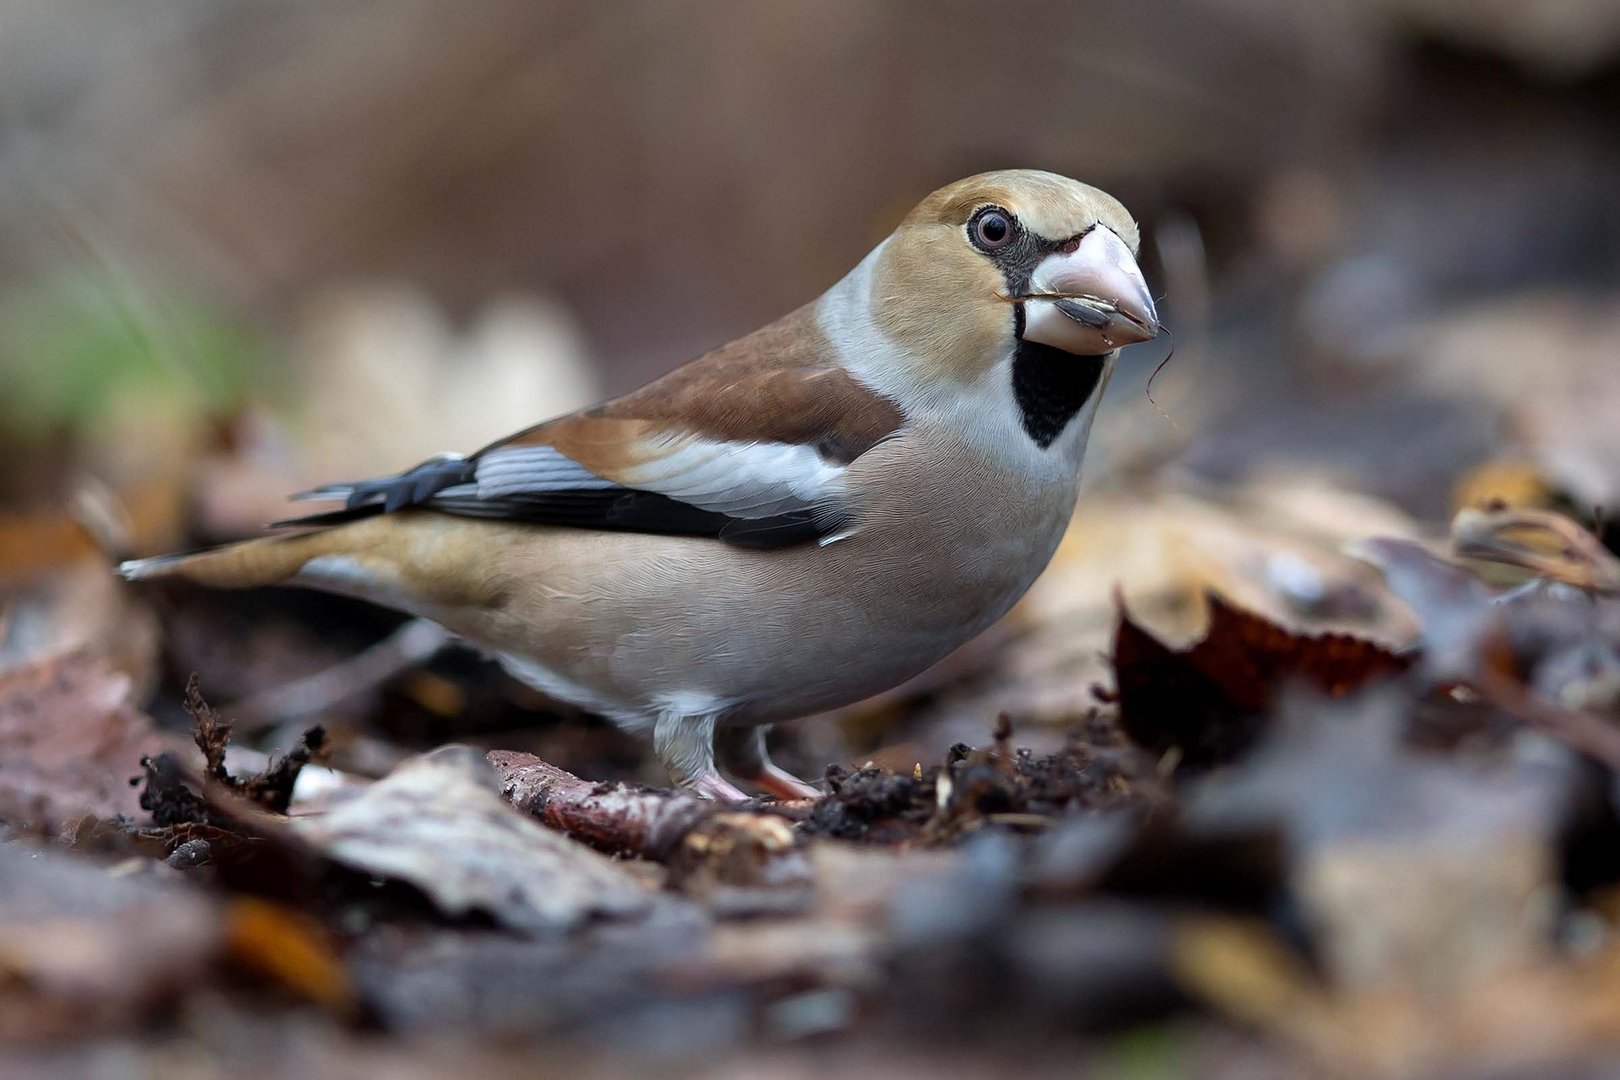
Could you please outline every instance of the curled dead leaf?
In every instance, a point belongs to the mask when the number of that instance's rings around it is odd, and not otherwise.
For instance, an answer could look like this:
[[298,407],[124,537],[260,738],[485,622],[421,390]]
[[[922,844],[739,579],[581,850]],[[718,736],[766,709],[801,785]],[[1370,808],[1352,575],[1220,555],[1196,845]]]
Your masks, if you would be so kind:
[[1480,560],[1525,571],[1534,578],[1604,594],[1620,593],[1620,561],[1589,531],[1573,519],[1554,511],[1519,507],[1493,506],[1485,508],[1465,508],[1456,515],[1451,526],[1452,546],[1459,557]]
[[1376,642],[1344,634],[1302,635],[1238,608],[1213,593],[1208,596],[1209,622],[1204,637],[1185,649],[1173,649],[1136,623],[1121,601],[1112,655],[1121,728],[1138,744],[1158,752],[1178,748],[1188,765],[1207,765],[1227,760],[1247,748],[1259,731],[1264,712],[1284,686],[1300,682],[1336,698],[1378,679],[1401,674],[1409,661]]

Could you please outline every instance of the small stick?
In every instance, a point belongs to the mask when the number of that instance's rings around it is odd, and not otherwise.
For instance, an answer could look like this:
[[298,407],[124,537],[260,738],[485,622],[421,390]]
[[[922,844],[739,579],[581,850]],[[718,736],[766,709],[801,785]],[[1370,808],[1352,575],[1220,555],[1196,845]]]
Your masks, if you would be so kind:
[[382,641],[341,662],[309,676],[262,691],[227,708],[238,718],[236,726],[245,731],[263,730],[283,722],[317,715],[356,695],[379,686],[396,675],[431,658],[452,639],[449,631],[426,619],[412,619]]
[[1525,723],[1550,735],[1569,747],[1602,763],[1612,770],[1620,771],[1620,729],[1595,714],[1558,705],[1541,698],[1516,681],[1487,665],[1475,682],[1475,688],[1485,700]]
[[809,872],[795,848],[793,826],[771,806],[729,809],[687,793],[589,782],[525,752],[492,751],[486,756],[500,779],[501,792],[515,807],[554,828],[609,853],[639,856],[669,865],[672,879],[689,891],[717,886],[804,885]]
[[487,755],[501,782],[501,794],[517,807],[547,825],[606,851],[636,855],[660,861],[674,851],[688,832],[718,812],[719,807],[696,796],[587,781],[528,753],[496,750]]

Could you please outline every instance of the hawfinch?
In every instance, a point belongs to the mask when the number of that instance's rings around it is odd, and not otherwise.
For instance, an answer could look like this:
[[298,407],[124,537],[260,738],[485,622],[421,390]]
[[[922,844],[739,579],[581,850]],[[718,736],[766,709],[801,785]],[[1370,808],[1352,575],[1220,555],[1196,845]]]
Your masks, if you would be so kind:
[[223,589],[296,584],[362,598],[432,619],[491,653],[519,680],[650,737],[675,783],[720,801],[745,799],[719,768],[782,797],[813,797],[817,790],[773,765],[765,752],[764,726],[870,697],[930,667],[1006,613],[1048,563],[1071,516],[1087,433],[1120,347],[1157,336],[1156,307],[1135,261],[1139,228],[1121,203],[1098,189],[1048,172],[1004,171],[973,176],[932,193],[852,271],[815,301],[627,395],[532,427],[465,457],[446,454],[397,475],[319,488],[296,498],[343,500],[343,508],[288,522],[304,531],[121,565],[126,579],[180,578]]

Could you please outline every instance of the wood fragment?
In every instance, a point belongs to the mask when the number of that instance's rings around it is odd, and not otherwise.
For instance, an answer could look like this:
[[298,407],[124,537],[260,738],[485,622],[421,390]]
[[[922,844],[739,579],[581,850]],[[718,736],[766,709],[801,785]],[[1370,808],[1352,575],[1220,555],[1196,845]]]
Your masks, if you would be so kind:
[[590,782],[524,752],[492,751],[486,756],[500,778],[501,794],[520,809],[544,823],[604,851],[647,858],[670,866],[673,881],[691,891],[717,888],[799,886],[808,882],[808,869],[797,849],[795,833],[788,818],[804,808],[785,803],[785,814],[772,805],[731,810],[687,793]]
[[500,780],[502,795],[516,806],[545,824],[607,852],[630,854],[661,861],[670,856],[689,832],[718,812],[718,807],[695,796],[633,787],[624,784],[608,785],[587,781],[529,754],[510,751],[492,751],[487,755]]

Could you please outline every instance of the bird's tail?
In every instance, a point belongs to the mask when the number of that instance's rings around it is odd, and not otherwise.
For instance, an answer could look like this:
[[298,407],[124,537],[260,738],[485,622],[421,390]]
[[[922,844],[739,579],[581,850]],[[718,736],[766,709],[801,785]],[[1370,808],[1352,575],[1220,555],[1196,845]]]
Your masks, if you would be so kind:
[[120,574],[129,581],[182,580],[216,588],[237,589],[284,585],[309,587],[368,600],[436,618],[446,610],[485,607],[498,601],[504,587],[501,577],[488,569],[502,549],[528,539],[524,527],[409,510],[295,534],[275,535],[198,552],[127,561],[118,566]]
[[208,550],[122,561],[117,568],[121,576],[130,581],[178,579],[216,588],[237,589],[290,584],[311,561],[324,555],[347,554],[350,547],[339,534],[342,530],[323,530],[301,534],[268,537],[235,543]]

